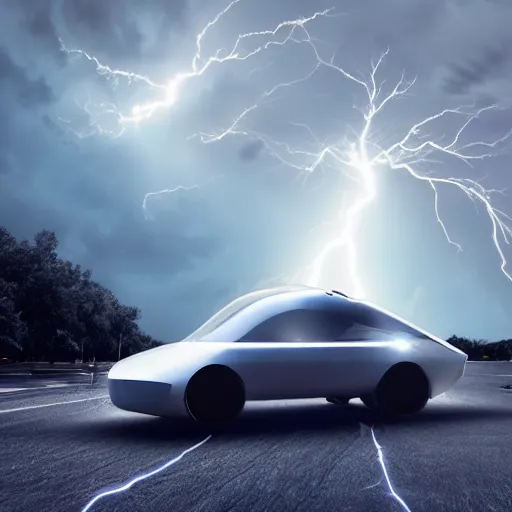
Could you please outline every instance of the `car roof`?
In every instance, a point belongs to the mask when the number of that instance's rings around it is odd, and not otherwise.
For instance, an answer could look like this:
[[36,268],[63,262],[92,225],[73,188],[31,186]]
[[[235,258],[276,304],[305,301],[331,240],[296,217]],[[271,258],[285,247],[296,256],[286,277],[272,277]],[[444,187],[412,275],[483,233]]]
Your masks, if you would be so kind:
[[280,286],[258,290],[241,296],[234,300],[210,318],[194,332],[182,341],[236,341],[241,336],[246,333],[248,329],[257,325],[270,317],[292,309],[320,309],[334,307],[349,307],[353,305],[364,308],[368,308],[392,318],[430,339],[447,347],[452,347],[446,341],[405,320],[399,316],[368,301],[355,299],[337,290],[327,290],[317,287],[299,285],[295,286]]
[[335,294],[338,300],[345,300],[349,298],[340,292],[330,292],[318,287],[304,286],[282,286],[258,290],[241,296],[230,303],[214,315],[184,340],[208,340],[221,339],[228,341],[237,336],[239,332],[246,332],[249,326],[258,324],[271,316],[293,309],[321,309],[331,303]]
[[201,340],[208,341],[235,341],[241,332],[245,333],[251,325],[255,326],[271,316],[293,309],[319,309],[340,306],[349,306],[353,304],[364,308],[368,308],[392,318],[429,339],[453,350],[452,346],[444,340],[428,332],[394,313],[366,300],[355,299],[338,290],[326,290],[322,288],[303,285],[285,286],[262,289],[241,296],[230,303],[214,315],[183,341]]

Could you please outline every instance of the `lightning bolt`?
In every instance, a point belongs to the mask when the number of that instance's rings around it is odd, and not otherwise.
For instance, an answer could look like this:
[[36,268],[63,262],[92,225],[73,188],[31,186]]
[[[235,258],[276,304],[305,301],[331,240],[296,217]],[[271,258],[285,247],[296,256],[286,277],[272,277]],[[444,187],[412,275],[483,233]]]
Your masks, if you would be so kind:
[[[315,171],[330,168],[343,173],[358,184],[358,193],[347,208],[340,207],[335,216],[336,234],[327,240],[307,269],[308,274],[300,280],[315,287],[328,280],[324,274],[326,263],[338,250],[344,249],[344,266],[352,284],[352,296],[361,298],[368,295],[360,277],[358,266],[357,236],[362,216],[367,208],[378,196],[378,176],[385,170],[402,171],[419,181],[426,182],[433,194],[433,213],[448,243],[462,251],[461,246],[451,238],[439,210],[438,188],[450,186],[465,194],[471,201],[484,207],[491,224],[491,241],[499,257],[501,270],[507,279],[512,281],[504,251],[504,244],[510,244],[512,218],[493,205],[492,195],[503,191],[487,189],[476,179],[434,175],[432,167],[436,155],[462,162],[470,166],[496,155],[504,144],[512,135],[512,129],[497,140],[464,142],[467,129],[485,114],[500,107],[493,105],[480,108],[470,105],[440,111],[415,123],[393,142],[378,143],[375,121],[388,112],[388,108],[394,101],[405,97],[417,79],[406,80],[405,72],[390,90],[383,81],[378,81],[378,74],[389,50],[384,51],[378,60],[371,63],[371,69],[366,77],[348,71],[336,63],[335,54],[329,59],[323,58],[308,29],[309,24],[317,18],[335,16],[330,9],[316,12],[310,16],[281,22],[272,29],[240,34],[229,50],[218,49],[213,55],[203,59],[203,44],[206,34],[241,0],[233,0],[196,35],[196,50],[188,70],[172,76],[167,83],[160,84],[143,75],[105,65],[94,56],[80,49],[70,49],[61,42],[62,50],[69,54],[80,56],[93,64],[98,74],[103,75],[116,86],[123,80],[129,83],[141,82],[156,92],[157,99],[146,103],[134,105],[128,114],[123,113],[113,104],[99,104],[93,108],[90,99],[82,108],[90,115],[92,132],[118,137],[129,127],[148,120],[161,110],[170,110],[180,99],[186,82],[202,76],[212,66],[234,61],[244,61],[273,47],[285,45],[289,43],[306,45],[312,50],[313,62],[312,70],[304,76],[289,82],[279,84],[264,92],[258,101],[244,109],[224,131],[209,133],[201,132],[195,135],[205,144],[218,142],[229,136],[241,136],[259,140],[267,152],[281,163],[299,171],[306,178]],[[362,117],[361,126],[357,129],[351,128],[333,143],[322,142],[306,124],[295,124],[296,128],[305,129],[316,145],[315,152],[293,147],[266,134],[249,129],[244,124],[248,118],[279,90],[308,80],[321,68],[325,68],[360,87],[365,97],[365,106],[359,109]],[[454,136],[447,140],[443,134],[436,135],[442,122],[449,117],[459,121],[459,127]],[[102,115],[115,116],[115,130],[107,130],[99,124]],[[242,45],[264,38],[265,42],[243,51]]]
[[[102,103],[94,105],[90,100],[81,106],[77,101],[78,106],[91,117],[91,130],[89,135],[98,134],[104,134],[116,137],[121,136],[129,125],[137,125],[150,118],[162,109],[170,109],[179,101],[184,85],[191,80],[201,77],[213,64],[224,64],[230,61],[244,61],[274,46],[285,46],[289,41],[298,42],[293,37],[296,30],[319,17],[333,16],[330,9],[317,12],[310,16],[282,22],[272,29],[245,33],[238,36],[230,51],[219,49],[212,55],[203,60],[202,53],[202,42],[208,31],[222,19],[240,0],[233,0],[209,22],[204,27],[196,36],[196,50],[191,62],[189,70],[176,74],[163,84],[155,82],[147,76],[133,72],[108,66],[100,62],[98,58],[81,49],[72,49],[67,47],[63,41],[59,39],[61,50],[69,55],[81,57],[94,64],[98,74],[103,76],[112,83],[113,87],[117,87],[123,78],[127,83],[140,82],[159,92],[160,96],[157,100],[134,105],[128,114],[122,114],[113,103]],[[116,119],[116,130],[103,129],[100,123],[101,117],[111,115]],[[241,44],[263,37],[270,39],[261,45],[257,45],[250,50],[244,51]]]
[[[422,164],[432,164],[431,155],[436,153],[459,160],[472,167],[474,162],[495,156],[498,152],[493,150],[508,140],[512,135],[512,129],[498,140],[486,141],[462,142],[463,136],[469,126],[482,116],[485,112],[498,109],[496,104],[477,109],[470,105],[443,110],[412,125],[402,138],[384,148],[372,140],[372,129],[376,119],[390,102],[406,95],[417,79],[406,81],[404,73],[389,94],[383,95],[384,82],[377,82],[377,73],[389,51],[385,51],[376,63],[372,62],[370,75],[367,80],[361,79],[335,64],[334,57],[329,61],[322,58],[307,30],[303,27],[308,42],[313,49],[318,66],[325,66],[362,87],[368,100],[365,109],[359,109],[363,119],[362,127],[359,131],[351,129],[354,134],[353,141],[344,136],[343,141],[333,144],[320,144],[320,150],[313,152],[293,148],[264,134],[245,131],[239,126],[248,113],[257,108],[257,104],[248,108],[225,130],[219,133],[201,134],[201,140],[205,143],[217,142],[229,135],[246,135],[260,140],[270,154],[281,162],[308,174],[314,172],[329,160],[334,163],[334,167],[347,173],[360,184],[360,191],[347,210],[340,208],[336,215],[339,226],[337,234],[327,241],[309,267],[310,272],[305,282],[312,286],[319,286],[326,261],[333,252],[341,247],[345,248],[347,271],[351,279],[354,297],[363,298],[367,295],[359,277],[356,235],[362,213],[376,199],[378,192],[377,173],[386,167],[396,171],[404,171],[417,180],[427,182],[434,193],[434,214],[448,242],[461,251],[461,245],[453,241],[439,212],[438,186],[445,185],[457,188],[473,201],[483,205],[491,222],[491,240],[499,256],[501,272],[512,282],[502,244],[509,244],[512,234],[511,217],[492,205],[491,195],[502,191],[484,188],[476,179],[432,176],[430,172],[421,172]],[[434,138],[424,131],[448,116],[459,118],[461,122],[454,136],[447,142],[442,142],[443,137]],[[319,142],[310,128],[306,126],[311,135]],[[298,155],[302,161],[298,165],[295,159]]]
[[397,494],[391,482],[387,468],[385,463],[381,445],[377,441],[373,427],[371,427],[371,433],[373,442],[375,447],[377,451],[379,463],[381,467],[384,478],[388,487],[389,491],[393,497],[401,506],[406,512],[412,512],[404,500]]
[[154,219],[148,210],[148,201],[152,198],[159,196],[170,194],[173,194],[180,191],[186,191],[197,190],[225,176],[221,174],[212,178],[201,184],[194,184],[187,186],[183,185],[179,185],[172,188],[163,189],[159,191],[151,192],[146,193],[143,199],[142,207],[146,220]]
[[108,496],[121,493],[129,490],[132,486],[141,481],[151,477],[163,471],[181,460],[184,456],[200,447],[208,441],[213,436],[209,435],[200,442],[184,451],[179,455],[157,468],[132,479],[123,485],[110,490],[99,493],[94,497],[82,508],[81,512],[88,512],[93,506],[96,503],[100,500]]

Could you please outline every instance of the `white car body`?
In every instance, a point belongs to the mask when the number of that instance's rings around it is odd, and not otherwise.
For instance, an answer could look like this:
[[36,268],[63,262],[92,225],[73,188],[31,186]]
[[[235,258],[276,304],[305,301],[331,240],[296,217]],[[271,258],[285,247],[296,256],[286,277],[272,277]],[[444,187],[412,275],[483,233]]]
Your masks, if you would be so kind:
[[[428,380],[430,388],[429,399],[446,391],[463,375],[467,356],[455,347],[390,313],[367,302],[353,300],[339,293],[308,287],[283,287],[250,293],[232,302],[184,340],[145,351],[121,360],[113,366],[108,375],[108,386],[112,403],[120,409],[158,416],[187,416],[186,391],[190,379],[200,370],[211,365],[222,365],[237,373],[244,387],[245,401],[338,396],[359,397],[372,393],[384,375],[392,366],[402,362],[414,363],[422,369]],[[338,341],[332,338],[326,314],[332,321],[332,332],[340,332]],[[270,325],[268,339],[263,339],[266,327]],[[370,319],[365,323],[357,323],[362,319]],[[306,319],[302,323],[295,320]]]

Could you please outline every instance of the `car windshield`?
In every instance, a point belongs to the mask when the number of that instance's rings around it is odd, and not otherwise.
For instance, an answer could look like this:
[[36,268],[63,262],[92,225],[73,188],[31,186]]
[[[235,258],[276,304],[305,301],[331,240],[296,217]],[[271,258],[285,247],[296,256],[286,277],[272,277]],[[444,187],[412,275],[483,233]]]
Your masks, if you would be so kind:
[[207,335],[211,333],[243,309],[264,298],[283,293],[297,289],[296,287],[283,287],[281,288],[265,289],[250,293],[238,298],[230,303],[214,315],[197,329],[182,341],[199,341]]

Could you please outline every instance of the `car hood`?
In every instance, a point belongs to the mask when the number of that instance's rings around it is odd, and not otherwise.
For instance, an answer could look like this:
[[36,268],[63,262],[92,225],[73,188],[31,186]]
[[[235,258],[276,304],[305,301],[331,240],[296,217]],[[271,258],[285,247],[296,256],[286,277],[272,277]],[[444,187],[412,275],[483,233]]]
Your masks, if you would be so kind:
[[191,368],[202,363],[205,360],[210,357],[213,352],[217,352],[220,347],[214,343],[197,343],[185,341],[171,343],[135,354],[119,361],[109,370],[108,379],[147,380],[158,380],[162,378],[177,369]]

